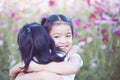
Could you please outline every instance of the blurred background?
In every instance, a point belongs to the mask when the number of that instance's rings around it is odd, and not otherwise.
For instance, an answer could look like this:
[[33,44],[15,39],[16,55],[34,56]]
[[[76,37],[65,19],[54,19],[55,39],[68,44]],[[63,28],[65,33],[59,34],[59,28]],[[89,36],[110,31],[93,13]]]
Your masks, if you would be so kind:
[[74,44],[78,45],[80,48],[80,55],[82,58],[84,62],[83,66],[80,70],[75,79],[76,80],[120,80],[120,1],[118,0],[0,0],[0,80],[9,80],[9,74],[8,76],[9,70],[10,68],[20,61],[20,56],[18,51],[17,40],[16,42],[17,36],[17,34],[19,30],[24,24],[35,21],[36,22],[40,22],[42,18],[52,14],[62,14],[71,18],[74,26]]

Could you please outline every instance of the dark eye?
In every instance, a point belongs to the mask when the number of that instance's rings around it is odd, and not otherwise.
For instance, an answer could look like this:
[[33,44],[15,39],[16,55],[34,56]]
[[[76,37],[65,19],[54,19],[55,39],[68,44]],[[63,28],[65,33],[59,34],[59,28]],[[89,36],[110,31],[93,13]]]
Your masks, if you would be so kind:
[[65,37],[69,38],[73,36],[72,35],[68,35]]
[[54,36],[54,38],[59,38],[59,36]]

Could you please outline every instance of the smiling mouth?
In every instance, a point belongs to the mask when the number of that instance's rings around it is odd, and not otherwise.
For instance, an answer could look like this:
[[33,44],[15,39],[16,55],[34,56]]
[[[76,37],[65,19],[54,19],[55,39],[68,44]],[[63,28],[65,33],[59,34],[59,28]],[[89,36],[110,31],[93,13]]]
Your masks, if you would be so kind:
[[67,47],[59,47],[62,51],[67,52]]

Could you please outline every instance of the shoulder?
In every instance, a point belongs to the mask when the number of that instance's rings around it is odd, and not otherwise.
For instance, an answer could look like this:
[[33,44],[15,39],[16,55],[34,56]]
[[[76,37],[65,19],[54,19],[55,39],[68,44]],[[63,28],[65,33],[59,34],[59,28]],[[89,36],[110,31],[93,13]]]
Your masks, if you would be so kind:
[[69,61],[75,64],[80,66],[80,68],[83,64],[83,61],[80,55],[81,54],[75,53],[73,54],[71,54],[68,59],[68,61]]

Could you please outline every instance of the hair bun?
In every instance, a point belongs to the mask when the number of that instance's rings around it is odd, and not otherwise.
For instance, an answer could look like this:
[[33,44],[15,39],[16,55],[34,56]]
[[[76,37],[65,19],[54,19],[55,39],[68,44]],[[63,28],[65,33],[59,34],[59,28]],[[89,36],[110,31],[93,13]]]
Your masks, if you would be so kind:
[[42,24],[43,26],[46,21],[46,18],[42,18],[41,22],[41,26]]

